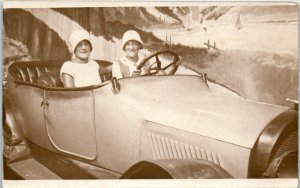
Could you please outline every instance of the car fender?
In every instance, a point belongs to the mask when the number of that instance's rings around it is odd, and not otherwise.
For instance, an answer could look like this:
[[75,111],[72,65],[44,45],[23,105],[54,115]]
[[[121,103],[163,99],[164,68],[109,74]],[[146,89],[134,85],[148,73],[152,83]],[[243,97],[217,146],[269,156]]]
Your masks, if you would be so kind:
[[293,110],[287,110],[276,117],[266,126],[259,136],[252,150],[249,162],[249,166],[248,177],[251,178],[261,178],[265,174],[269,164],[275,159],[287,152],[298,152],[298,142],[297,144],[298,136],[298,112]]
[[216,179],[233,178],[228,172],[221,167],[210,162],[209,161],[193,159],[161,159],[163,160],[147,161],[142,161],[137,163],[131,167],[122,175],[121,179],[187,179],[185,178],[192,179]]
[[6,130],[11,133],[11,144],[14,145],[18,144],[19,143],[23,140],[23,136],[20,130],[19,129],[19,124],[17,120],[15,112],[11,101],[7,95],[4,95],[3,98],[3,129]]
[[13,105],[8,95],[4,94],[3,97],[3,120],[2,124],[3,132],[3,152],[7,162],[10,162],[15,161],[26,156],[30,154],[30,152],[26,144],[26,142],[19,126],[19,123],[15,113]]

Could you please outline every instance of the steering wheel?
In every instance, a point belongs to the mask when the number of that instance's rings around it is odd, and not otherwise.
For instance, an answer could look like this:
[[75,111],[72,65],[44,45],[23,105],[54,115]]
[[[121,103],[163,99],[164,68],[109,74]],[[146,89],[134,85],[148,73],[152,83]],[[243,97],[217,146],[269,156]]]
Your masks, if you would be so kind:
[[[181,62],[181,57],[177,55],[178,54],[173,51],[169,50],[164,50],[166,51],[162,51],[156,52],[149,56],[143,60],[141,62],[137,67],[138,70],[142,70],[140,69],[151,59],[155,57],[155,62],[151,64],[148,70],[148,73],[143,75],[154,75],[161,74],[162,72],[166,75],[165,70],[171,67],[171,71],[167,74],[169,75],[173,75],[177,70]],[[162,64],[158,56],[162,54],[169,54],[173,56],[173,60],[167,65],[164,67],[162,67]]]

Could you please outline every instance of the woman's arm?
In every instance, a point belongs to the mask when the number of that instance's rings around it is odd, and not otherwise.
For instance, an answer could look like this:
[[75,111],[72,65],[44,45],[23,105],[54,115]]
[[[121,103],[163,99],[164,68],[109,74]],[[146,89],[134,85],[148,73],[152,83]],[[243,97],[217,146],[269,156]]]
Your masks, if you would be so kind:
[[75,87],[74,80],[74,79],[71,75],[64,73],[62,75],[62,80],[64,87],[70,88],[71,87]]

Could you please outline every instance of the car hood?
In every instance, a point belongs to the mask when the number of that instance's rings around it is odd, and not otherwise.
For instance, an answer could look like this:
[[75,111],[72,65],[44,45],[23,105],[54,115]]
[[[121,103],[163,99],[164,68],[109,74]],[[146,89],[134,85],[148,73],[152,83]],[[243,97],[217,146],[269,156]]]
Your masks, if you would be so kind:
[[163,101],[158,102],[157,104],[146,113],[144,119],[155,123],[190,132],[222,141],[248,148],[252,148],[261,132],[268,123],[275,117],[289,108],[279,106],[256,102],[236,97],[226,97],[207,92],[200,92],[198,93],[190,94],[183,97],[178,94],[171,95]]

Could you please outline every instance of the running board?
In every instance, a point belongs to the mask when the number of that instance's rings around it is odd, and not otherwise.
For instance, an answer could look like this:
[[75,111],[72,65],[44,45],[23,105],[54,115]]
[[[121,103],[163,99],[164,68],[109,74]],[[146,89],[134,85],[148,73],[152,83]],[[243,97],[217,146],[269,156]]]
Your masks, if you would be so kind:
[[22,178],[26,180],[33,180],[52,179],[61,179],[60,177],[55,174],[47,168],[41,164],[33,158],[29,158],[24,160],[15,162],[8,164],[8,167],[12,170],[18,175]]

